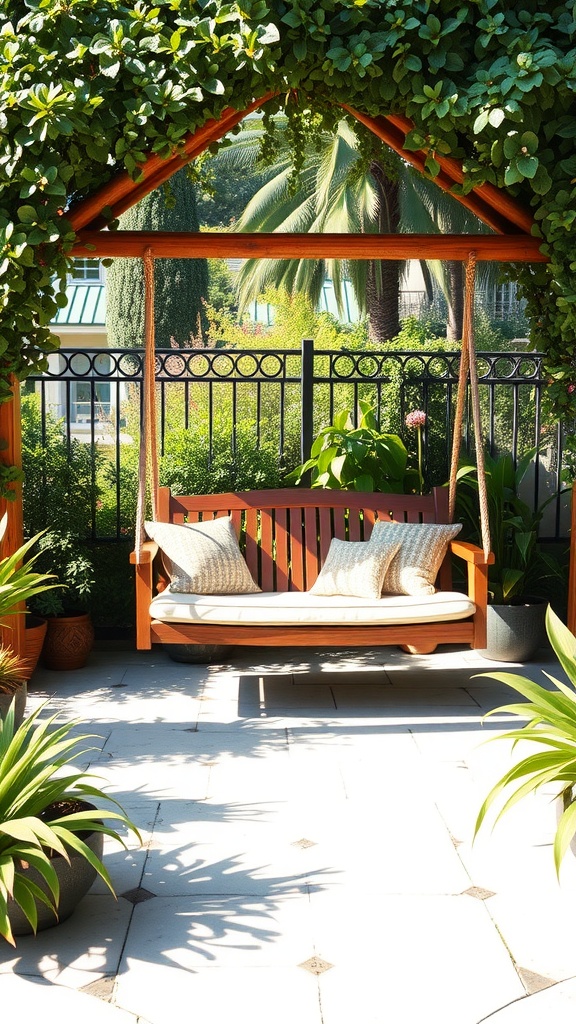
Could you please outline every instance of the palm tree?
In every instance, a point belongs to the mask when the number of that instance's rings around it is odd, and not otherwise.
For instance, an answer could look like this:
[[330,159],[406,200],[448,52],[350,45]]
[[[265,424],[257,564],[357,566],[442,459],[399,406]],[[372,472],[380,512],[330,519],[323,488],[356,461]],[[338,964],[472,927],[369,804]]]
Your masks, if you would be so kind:
[[[268,169],[268,179],[252,198],[234,226],[237,231],[333,232],[343,233],[452,232],[487,230],[475,217],[430,182],[425,181],[385,147],[375,151],[372,138],[368,160],[361,149],[359,133],[341,119],[334,134],[319,132],[315,148],[310,147],[300,174],[296,175],[288,145],[283,141],[276,160]],[[250,259],[245,262],[239,274],[239,306],[244,308],[270,286],[283,287],[290,293],[304,291],[315,306],[319,303],[324,280],[331,277],[338,308],[344,309],[344,279],[351,281],[360,313],[368,317],[370,339],[381,345],[400,330],[399,301],[400,282],[406,265],[397,260],[343,261],[331,259],[269,260]],[[431,275],[447,297],[449,312],[449,337],[461,338],[463,301],[463,266],[457,262],[443,270],[436,260],[424,274],[429,299],[432,293]],[[242,167],[249,173],[257,167],[262,130],[243,131],[217,158],[221,170]]]
[[[431,181],[411,169],[407,169],[401,180],[405,199],[401,204],[402,209],[401,228],[409,232],[450,234],[487,233],[490,229],[458,202],[440,189]],[[428,260],[425,264],[428,272],[433,278],[447,302],[447,338],[451,340],[462,338],[465,274],[464,264],[460,261]],[[485,287],[496,282],[498,275],[498,264],[482,262],[478,268],[478,279],[481,286]]]

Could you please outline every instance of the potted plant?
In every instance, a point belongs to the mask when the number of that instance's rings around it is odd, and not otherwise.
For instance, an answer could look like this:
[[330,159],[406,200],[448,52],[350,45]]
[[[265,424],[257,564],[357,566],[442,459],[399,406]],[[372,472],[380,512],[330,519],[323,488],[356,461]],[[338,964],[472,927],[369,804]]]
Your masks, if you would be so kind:
[[[22,455],[24,474],[23,493],[24,521],[27,535],[43,533],[38,548],[38,565],[42,570],[54,572],[60,584],[59,590],[43,595],[31,605],[31,611],[49,620],[42,655],[43,662],[50,667],[64,669],[81,667],[85,662],[93,642],[93,631],[88,607],[95,576],[91,548],[93,517],[102,495],[102,473],[106,459],[99,445],[91,446],[67,435],[61,422],[48,412],[43,422],[41,403],[37,394],[22,396],[22,413],[24,426]],[[64,655],[60,660],[58,651]]]
[[94,632],[88,605],[94,582],[94,566],[86,551],[73,534],[48,530],[38,540],[38,558],[53,565],[58,582],[53,590],[38,595],[33,602],[32,609],[47,620],[47,630],[42,652],[42,663],[50,669],[69,670],[83,667],[93,646]]
[[496,708],[486,716],[505,712],[519,719],[529,719],[523,727],[493,737],[489,742],[497,740],[526,741],[534,745],[534,749],[510,769],[492,788],[483,802],[477,817],[474,835],[478,833],[493,805],[505,798],[497,816],[496,821],[520,799],[544,786],[552,785],[556,787],[562,805],[554,842],[554,857],[557,873],[564,856],[576,832],[576,804],[573,792],[576,785],[576,638],[549,606],[546,613],[546,626],[549,639],[560,665],[568,677],[571,687],[546,674],[555,689],[546,688],[522,675],[500,672],[491,672],[486,675],[511,687],[524,697],[527,701]]
[[418,470],[409,466],[409,454],[401,438],[397,434],[382,433],[379,429],[374,410],[367,401],[360,400],[358,404],[361,414],[358,426],[354,426],[351,413],[344,411],[336,415],[332,425],[322,429],[312,445],[310,458],[286,477],[286,482],[298,486],[306,474],[310,471],[311,487],[386,493],[409,493],[420,486]]
[[[6,636],[11,625],[5,620],[12,616],[25,613],[25,604],[45,594],[56,586],[51,573],[40,573],[35,570],[35,564],[38,554],[29,556],[30,550],[40,538],[34,537],[18,548],[15,552],[0,559],[0,620]],[[18,714],[23,715],[26,697],[26,683],[34,667],[27,644],[23,660],[16,657],[9,644],[3,643],[0,647],[0,715],[4,714],[13,696],[17,695]],[[7,530],[8,517],[6,512],[0,521],[0,545],[3,541]]]
[[[15,935],[30,933],[54,925],[70,915],[98,874],[114,893],[111,879],[102,861],[103,839],[106,834],[126,845],[117,828],[121,826],[133,832],[140,841],[138,830],[115,801],[95,786],[89,773],[65,770],[89,751],[84,743],[92,737],[70,735],[78,723],[74,721],[56,725],[57,714],[43,723],[39,721],[41,706],[16,729],[12,707],[0,727],[0,935],[15,946]],[[117,809],[100,809],[92,803],[110,801]]]
[[27,665],[26,660],[18,657],[9,646],[0,645],[0,720],[5,719],[12,704],[16,723],[18,726],[23,719],[26,705],[27,689]]
[[[487,454],[484,459],[491,543],[495,563],[489,569],[489,601],[487,619],[487,648],[481,652],[486,658],[499,661],[526,661],[532,657],[545,638],[544,620],[547,596],[551,596],[553,588],[563,590],[565,583],[562,568],[554,558],[542,550],[538,542],[538,530],[545,508],[556,496],[551,496],[534,511],[519,495],[520,485],[536,452],[533,448],[515,466],[510,453],[494,458]],[[457,515],[468,527],[470,539],[480,543],[477,469],[475,464],[463,460],[458,471]]]

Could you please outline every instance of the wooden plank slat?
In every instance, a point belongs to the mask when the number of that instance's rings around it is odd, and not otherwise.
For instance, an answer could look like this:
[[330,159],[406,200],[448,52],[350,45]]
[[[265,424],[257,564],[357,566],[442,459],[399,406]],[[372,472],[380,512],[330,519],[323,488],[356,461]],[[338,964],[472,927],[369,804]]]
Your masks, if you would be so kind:
[[330,509],[324,507],[319,509],[318,514],[319,540],[319,558],[320,564],[317,572],[319,572],[326,559],[333,534],[332,523],[332,514]]
[[260,583],[260,579],[258,549],[258,515],[256,509],[251,509],[246,512],[245,519],[245,547],[244,556],[250,572],[254,580]]
[[259,517],[260,521],[260,571],[261,575],[260,580],[260,586],[264,591],[271,592],[275,589],[273,549],[273,514],[268,510],[262,510]]
[[291,509],[289,520],[290,552],[290,590],[303,591],[305,588],[304,568],[305,558],[303,518],[303,510],[299,508],[297,509]]
[[288,525],[288,511],[284,508],[278,508],[275,512],[274,521],[275,531],[274,535],[275,551],[275,589],[283,593],[289,589],[289,548]]
[[320,568],[320,558],[318,542],[318,535],[317,512],[316,508],[309,507],[304,510],[305,538],[305,589],[309,590],[317,578]]

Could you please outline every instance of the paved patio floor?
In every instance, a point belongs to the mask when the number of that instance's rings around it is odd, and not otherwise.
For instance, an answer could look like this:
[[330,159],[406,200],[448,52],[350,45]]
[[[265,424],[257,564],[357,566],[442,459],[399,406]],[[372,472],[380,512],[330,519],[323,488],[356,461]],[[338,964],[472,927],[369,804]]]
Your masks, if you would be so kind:
[[[502,714],[482,723],[485,712],[513,700],[513,691],[481,674],[499,668],[469,651],[445,647],[430,656],[407,656],[395,649],[332,651],[235,649],[226,663],[200,666],[172,662],[164,652],[98,651],[84,670],[62,674],[38,670],[30,685],[29,710],[50,696],[46,711],[83,719],[81,730],[97,733],[91,765],[141,829],[145,844],[139,849],[107,844],[106,861],[119,896],[117,902],[98,881],[67,923],[0,949],[0,1001],[3,1019],[56,1021],[167,1024],[408,1024],[431,1020],[447,1024],[566,1024],[576,1019],[576,860],[567,857],[558,883],[551,854],[556,812],[549,793],[528,798],[472,845],[473,821],[486,790],[522,752],[504,743],[483,743],[509,726]],[[560,674],[551,652],[523,670],[543,682],[542,668]]]

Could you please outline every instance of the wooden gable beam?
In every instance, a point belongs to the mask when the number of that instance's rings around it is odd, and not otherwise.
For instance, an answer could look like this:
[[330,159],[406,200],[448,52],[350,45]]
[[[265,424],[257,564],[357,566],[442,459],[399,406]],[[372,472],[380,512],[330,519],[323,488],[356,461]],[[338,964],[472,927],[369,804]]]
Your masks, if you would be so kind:
[[101,216],[103,208],[110,207],[113,219],[119,216],[145,196],[153,191],[231,130],[249,114],[264,104],[276,94],[268,93],[240,112],[228,107],[219,119],[211,119],[200,128],[186,136],[181,146],[169,157],[165,159],[156,154],[150,154],[141,166],[142,178],[138,183],[125,171],[119,172],[90,196],[78,203],[65,215],[76,232],[86,227],[104,227],[106,222]]
[[547,262],[548,257],[540,252],[541,240],[525,234],[513,235],[470,235],[404,234],[392,235],[329,233],[322,234],[203,232],[94,231],[86,229],[81,231],[71,254],[76,258],[99,257],[141,257],[149,246],[155,257],[197,258],[224,257],[291,259],[389,259],[394,260],[423,259],[466,260],[471,250],[476,253],[477,259],[501,262]]
[[407,118],[394,114],[373,118],[347,105],[342,105],[344,109],[370,130],[405,160],[445,191],[450,192],[456,200],[468,209],[499,234],[516,234],[518,229],[530,234],[533,224],[533,217],[526,209],[505,191],[488,184],[477,186],[467,195],[459,195],[451,192],[454,184],[460,184],[465,180],[462,168],[457,160],[436,153],[435,157],[441,168],[439,175],[432,179],[425,169],[426,151],[409,151],[404,148],[407,134],[414,128],[414,124]]

